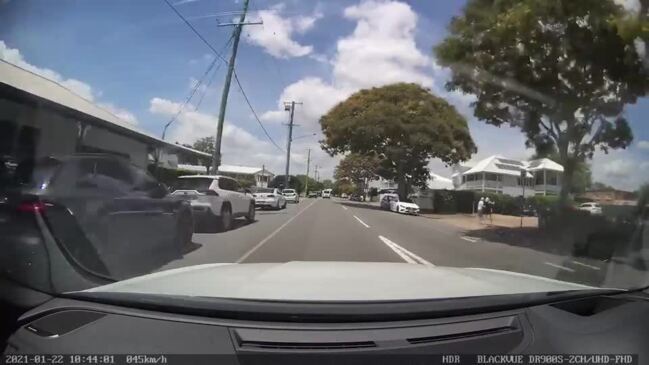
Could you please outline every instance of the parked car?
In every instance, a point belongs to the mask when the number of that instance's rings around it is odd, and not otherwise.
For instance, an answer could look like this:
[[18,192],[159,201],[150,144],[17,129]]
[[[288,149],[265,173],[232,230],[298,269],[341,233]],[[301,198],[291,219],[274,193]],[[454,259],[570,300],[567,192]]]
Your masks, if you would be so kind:
[[398,194],[398,191],[395,189],[382,189],[377,192],[378,194],[378,200],[380,201],[382,200],[384,195],[387,194]]
[[282,194],[286,200],[287,202],[298,203],[299,203],[299,197],[294,189],[284,189],[282,192]]
[[[47,247],[47,242],[57,242],[54,246],[64,254],[67,264],[76,266],[81,272],[92,273],[98,277],[123,278],[144,273],[182,255],[191,242],[193,231],[193,218],[190,205],[186,202],[168,198],[167,189],[144,170],[132,164],[124,158],[107,154],[76,154],[60,157],[48,157],[18,164],[10,183],[0,187],[0,245],[2,249],[0,266],[6,275],[30,285],[52,264],[44,261],[57,256]],[[42,274],[48,276],[57,274]]]
[[331,198],[332,193],[332,189],[324,189],[322,192],[322,198]]
[[286,200],[284,196],[280,193],[279,189],[275,188],[255,188],[252,189],[256,207],[265,208],[270,208],[278,210],[286,208]]
[[402,214],[410,214],[417,215],[420,209],[418,205],[409,200],[400,200],[397,194],[395,199],[391,199],[389,205],[390,203],[390,210]]
[[391,210],[390,204],[391,202],[399,199],[397,194],[387,193],[388,194],[383,194],[383,196],[381,200],[380,201],[380,208],[384,210]]
[[346,193],[342,193],[340,196],[341,198],[346,199],[348,198],[348,195]]
[[188,175],[178,177],[172,195],[190,201],[195,218],[199,224],[225,231],[231,229],[234,218],[243,217],[250,223],[255,220],[255,200],[250,190],[242,188],[236,180],[230,177],[218,175]]
[[593,202],[586,202],[588,203],[583,203],[579,206],[579,210],[587,211],[592,215],[600,215],[602,214],[602,210],[601,206],[597,203]]
[[349,196],[349,200],[353,201],[357,201],[361,202],[364,201],[364,196],[358,193],[353,193]]
[[310,198],[317,198],[317,196],[318,196],[316,191],[310,191],[309,193],[308,191],[307,197]]

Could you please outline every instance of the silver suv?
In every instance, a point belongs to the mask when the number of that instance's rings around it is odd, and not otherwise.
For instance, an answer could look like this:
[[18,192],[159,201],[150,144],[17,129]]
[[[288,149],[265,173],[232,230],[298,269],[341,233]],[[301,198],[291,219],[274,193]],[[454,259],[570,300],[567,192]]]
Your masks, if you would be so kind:
[[171,195],[190,201],[195,221],[200,225],[225,231],[231,229],[233,219],[239,217],[245,217],[249,224],[255,220],[255,200],[249,189],[242,188],[236,180],[227,176],[215,175],[192,175],[190,176],[180,176],[176,183],[175,190]]

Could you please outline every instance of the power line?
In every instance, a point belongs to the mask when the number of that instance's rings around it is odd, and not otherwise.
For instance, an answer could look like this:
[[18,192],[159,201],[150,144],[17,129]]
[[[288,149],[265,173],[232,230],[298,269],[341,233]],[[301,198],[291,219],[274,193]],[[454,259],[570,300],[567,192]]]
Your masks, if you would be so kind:
[[182,19],[185,23],[203,43],[209,47],[215,54],[220,59],[228,65],[228,61],[224,59],[222,55],[200,34],[182,14],[171,4],[169,0],[163,0],[175,13],[176,15]]
[[269,134],[265,127],[263,125],[254,109],[251,104],[241,84],[237,74],[235,70],[234,75],[234,77],[237,84],[242,93],[243,96],[250,109],[256,120],[264,132],[267,137],[275,147],[281,151],[284,151],[273,139]]
[[[218,71],[218,66],[213,73],[201,95],[200,98],[196,104],[194,109],[196,112],[200,106],[203,100],[206,95],[209,88],[215,79]],[[229,47],[233,39],[233,36],[231,36],[228,41],[224,46],[222,50],[222,52]]]

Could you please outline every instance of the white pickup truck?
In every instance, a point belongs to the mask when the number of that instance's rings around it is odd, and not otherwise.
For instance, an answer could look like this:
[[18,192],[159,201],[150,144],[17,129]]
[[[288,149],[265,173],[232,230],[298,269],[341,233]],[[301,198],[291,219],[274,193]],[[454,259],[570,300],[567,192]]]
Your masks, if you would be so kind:
[[242,189],[236,180],[227,176],[215,175],[193,175],[189,176],[180,176],[176,182],[172,196],[190,201],[195,222],[200,226],[217,229],[224,231],[231,229],[233,219],[239,217],[245,217],[249,224],[255,220],[255,201],[249,189]]

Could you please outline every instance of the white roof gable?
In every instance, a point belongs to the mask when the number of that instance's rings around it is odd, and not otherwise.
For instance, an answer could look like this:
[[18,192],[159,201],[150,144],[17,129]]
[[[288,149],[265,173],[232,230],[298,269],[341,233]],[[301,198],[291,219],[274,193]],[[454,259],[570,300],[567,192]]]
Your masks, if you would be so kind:
[[527,171],[544,170],[549,170],[563,172],[564,170],[563,166],[559,164],[554,161],[547,158],[541,158],[543,159],[532,160],[527,163]]
[[[221,172],[240,174],[254,174],[261,173],[263,169],[262,167],[238,166],[240,165],[220,165],[218,171]],[[265,173],[267,175],[274,175],[271,173],[266,168]]]
[[455,188],[454,187],[452,180],[436,174],[431,172],[429,178],[427,182],[427,187],[430,189],[447,189],[451,190]]
[[[494,155],[484,159],[475,164],[476,165],[463,173],[464,175],[469,174],[486,172],[491,173],[519,176],[522,168],[528,171],[544,170],[549,170],[563,172],[563,167],[559,164],[549,159],[545,158],[528,161],[519,160],[506,158],[498,155]],[[528,174],[528,178],[533,175]]]

